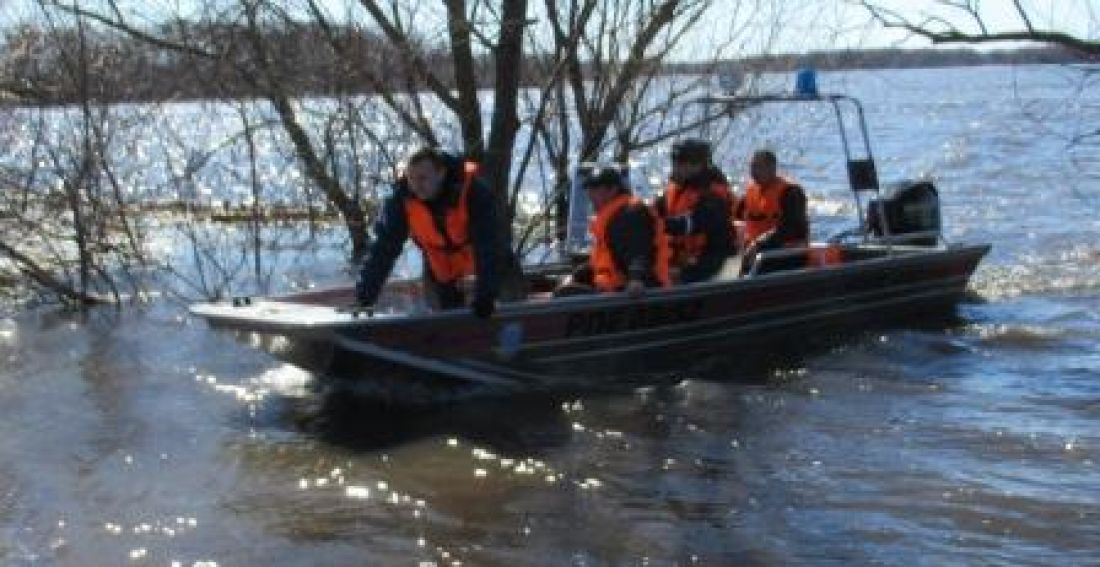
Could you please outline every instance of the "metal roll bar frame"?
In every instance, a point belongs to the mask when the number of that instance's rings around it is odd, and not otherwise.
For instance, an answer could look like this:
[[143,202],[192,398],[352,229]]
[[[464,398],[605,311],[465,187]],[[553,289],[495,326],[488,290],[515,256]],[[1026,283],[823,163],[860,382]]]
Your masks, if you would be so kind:
[[[866,241],[867,229],[863,203],[859,192],[866,191],[873,191],[876,197],[881,195],[878,177],[862,104],[856,98],[846,95],[828,94],[816,95],[759,95],[755,96],[715,95],[706,96],[695,100],[696,103],[726,105],[728,113],[732,116],[735,111],[750,105],[781,102],[786,103],[829,103],[832,107],[836,118],[846,162],[849,184],[852,191],[857,211],[860,232]],[[861,159],[854,158],[841,105],[848,102],[855,110],[865,157]],[[889,238],[891,233],[884,217],[882,220],[883,238]]]

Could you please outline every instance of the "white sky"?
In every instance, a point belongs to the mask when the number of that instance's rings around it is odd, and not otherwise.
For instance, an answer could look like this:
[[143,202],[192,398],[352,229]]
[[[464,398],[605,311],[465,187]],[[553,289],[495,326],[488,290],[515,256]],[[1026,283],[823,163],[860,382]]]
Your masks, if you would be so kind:
[[[759,0],[758,22],[779,21],[771,48],[762,47],[758,40],[745,51],[763,51],[793,53],[817,50],[892,47],[918,48],[931,46],[930,41],[899,30],[888,30],[872,21],[867,11],[856,2],[849,0]],[[1021,0],[1036,29],[1052,29],[1095,40],[1100,38],[1100,0]],[[918,24],[930,16],[941,16],[956,24],[962,31],[978,31],[972,18],[963,11],[946,7],[935,0],[873,0],[873,4],[892,10]],[[1024,24],[1017,13],[1012,0],[974,0],[990,32],[1024,29]],[[721,19],[722,9],[717,8],[711,25],[715,30],[729,29],[730,23]],[[994,43],[973,46],[982,49],[1015,46],[1011,44]],[[735,0],[717,0],[718,4],[746,4]]]

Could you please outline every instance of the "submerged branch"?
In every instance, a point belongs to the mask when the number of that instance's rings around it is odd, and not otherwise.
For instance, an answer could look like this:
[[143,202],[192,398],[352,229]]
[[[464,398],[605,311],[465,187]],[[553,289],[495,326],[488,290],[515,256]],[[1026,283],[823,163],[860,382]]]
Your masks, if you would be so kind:
[[38,265],[33,259],[0,240],[0,253],[7,257],[16,263],[22,273],[29,277],[38,285],[55,293],[62,298],[81,305],[96,305],[110,302],[105,299],[76,289],[71,285],[57,278],[47,270]]

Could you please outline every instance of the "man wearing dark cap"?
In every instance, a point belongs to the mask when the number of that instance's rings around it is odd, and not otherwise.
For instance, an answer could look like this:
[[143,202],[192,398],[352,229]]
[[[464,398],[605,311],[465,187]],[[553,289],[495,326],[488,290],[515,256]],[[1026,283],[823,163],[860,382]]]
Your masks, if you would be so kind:
[[438,309],[461,308],[466,302],[466,291],[473,286],[471,310],[479,318],[487,318],[493,313],[498,287],[496,268],[496,239],[495,206],[491,193],[478,176],[476,163],[466,162],[435,148],[423,148],[409,156],[403,176],[394,184],[392,194],[384,200],[380,217],[375,225],[375,237],[356,284],[357,301],[362,306],[373,306],[407,239],[411,237],[423,253],[430,298]]
[[734,198],[727,179],[712,162],[710,143],[699,139],[686,139],[674,144],[672,150],[672,169],[669,182],[664,191],[655,201],[655,209],[664,221],[666,231],[670,237],[671,263],[674,274],[678,274],[678,283],[690,283],[710,280],[718,274],[727,259],[734,251],[732,216]]
[[668,253],[667,242],[659,220],[645,204],[633,196],[621,172],[613,167],[597,167],[589,172],[583,183],[596,214],[590,226],[593,242],[588,264],[573,274],[568,293],[576,293],[578,284],[603,292],[626,291],[633,295],[640,295],[644,287],[668,286]]

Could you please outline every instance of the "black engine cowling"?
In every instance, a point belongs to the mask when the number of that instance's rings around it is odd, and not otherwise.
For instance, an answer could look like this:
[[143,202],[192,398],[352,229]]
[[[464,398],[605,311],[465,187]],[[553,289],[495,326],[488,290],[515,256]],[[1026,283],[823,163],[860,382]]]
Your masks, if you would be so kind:
[[[938,192],[930,181],[907,181],[892,185],[884,190],[882,197],[871,200],[868,211],[868,226],[873,234],[878,237],[889,236],[904,243],[931,246],[936,244],[941,230],[941,219]],[[925,236],[900,239],[896,238],[917,233],[929,233]]]

